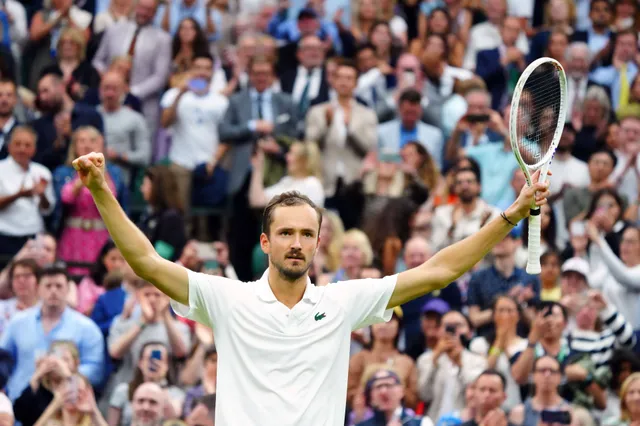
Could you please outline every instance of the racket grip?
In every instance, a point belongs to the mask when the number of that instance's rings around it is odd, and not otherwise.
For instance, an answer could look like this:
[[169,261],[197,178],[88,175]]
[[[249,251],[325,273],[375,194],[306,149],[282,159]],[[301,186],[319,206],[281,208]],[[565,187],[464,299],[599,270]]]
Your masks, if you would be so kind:
[[540,246],[541,224],[541,218],[540,213],[536,215],[530,215],[529,220],[528,245],[528,260],[526,268],[526,272],[530,274],[539,274],[541,271],[540,258],[541,252]]

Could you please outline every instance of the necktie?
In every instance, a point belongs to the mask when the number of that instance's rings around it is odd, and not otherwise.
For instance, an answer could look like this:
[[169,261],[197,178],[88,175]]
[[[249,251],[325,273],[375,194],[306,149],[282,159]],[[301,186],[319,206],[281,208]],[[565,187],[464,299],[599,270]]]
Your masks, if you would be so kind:
[[299,102],[299,107],[300,113],[304,116],[305,113],[308,108],[310,103],[308,94],[310,86],[311,79],[311,75],[309,72],[307,75],[306,83],[303,89]]
[[257,109],[258,119],[261,120],[264,118],[263,113],[262,106],[263,108],[262,101],[262,94],[260,93],[258,93],[257,98]]
[[620,73],[620,84],[618,102],[618,107],[620,107],[628,105],[629,101],[630,87],[627,70],[627,64],[625,63],[621,66]]
[[140,32],[141,27],[136,27],[136,28],[128,50],[127,53],[129,57],[133,57],[135,50],[136,45],[138,36]]

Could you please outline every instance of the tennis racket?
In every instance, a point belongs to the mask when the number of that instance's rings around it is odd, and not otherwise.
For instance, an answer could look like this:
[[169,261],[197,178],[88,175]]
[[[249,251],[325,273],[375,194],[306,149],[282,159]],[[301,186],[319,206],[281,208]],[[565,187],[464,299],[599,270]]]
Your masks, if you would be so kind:
[[[520,77],[515,88],[511,104],[509,129],[511,146],[516,159],[524,173],[529,186],[533,185],[531,176],[535,171],[540,170],[540,182],[544,182],[564,127],[567,106],[566,101],[567,84],[564,70],[561,64],[553,59],[545,57],[536,60],[529,65]],[[540,261],[540,239],[541,227],[540,208],[533,204],[529,220],[528,249],[528,260],[526,271],[531,274],[539,274],[541,270]]]

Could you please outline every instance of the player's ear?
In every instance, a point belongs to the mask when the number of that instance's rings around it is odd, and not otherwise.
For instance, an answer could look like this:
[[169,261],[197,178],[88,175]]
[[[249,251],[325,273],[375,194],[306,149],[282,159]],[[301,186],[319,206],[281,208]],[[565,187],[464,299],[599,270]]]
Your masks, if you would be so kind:
[[269,239],[265,232],[260,235],[260,245],[262,250],[265,254],[269,254],[270,250],[270,244]]

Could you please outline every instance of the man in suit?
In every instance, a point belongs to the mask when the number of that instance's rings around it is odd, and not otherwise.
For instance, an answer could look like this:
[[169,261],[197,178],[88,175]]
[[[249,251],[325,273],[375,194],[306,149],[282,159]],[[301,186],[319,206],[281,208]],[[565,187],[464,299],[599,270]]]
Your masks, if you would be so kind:
[[14,109],[17,102],[17,89],[15,84],[13,81],[6,79],[0,79],[0,160],[7,158],[8,154],[8,144],[13,128],[19,124],[14,114]]
[[574,113],[582,114],[582,107],[583,103],[589,83],[589,49],[587,43],[583,42],[573,42],[568,46],[565,69],[567,76],[567,110],[566,121],[571,122]]
[[524,54],[516,46],[516,41],[521,31],[521,23],[519,18],[513,17],[508,17],[503,21],[500,29],[502,41],[500,46],[492,49],[482,50],[478,52],[476,62],[476,74],[484,80],[492,97],[492,108],[496,110],[500,110],[506,100],[509,90],[510,83],[515,84],[519,75],[524,69],[526,65]]
[[42,116],[29,124],[37,134],[37,150],[33,160],[47,167],[52,171],[66,161],[67,154],[72,132],[80,127],[87,126],[93,126],[101,133],[103,133],[103,121],[101,115],[93,107],[75,102],[67,95],[65,85],[61,76],[54,74],[46,74],[38,81],[36,105]]
[[159,28],[154,27],[152,23],[156,13],[157,5],[157,0],[139,0],[135,6],[135,21],[122,21],[110,27],[105,33],[93,61],[93,66],[101,73],[105,72],[115,57],[128,55],[132,60],[132,64],[130,80],[130,92],[141,99],[143,103],[143,114],[146,118],[149,130],[153,136],[158,127],[160,110],[159,106],[160,96],[166,86],[171,67],[171,38],[169,34]]
[[329,101],[329,86],[326,77],[326,72],[323,66],[325,58],[325,46],[318,36],[312,34],[304,36],[298,43],[297,57],[299,62],[298,66],[285,72],[280,79],[282,91],[291,95],[298,108],[298,112],[301,117],[305,115],[310,106]]
[[400,153],[400,151],[405,144],[412,141],[418,141],[424,146],[437,164],[442,168],[442,155],[444,147],[444,138],[440,129],[420,121],[422,115],[421,96],[420,92],[414,89],[407,89],[400,96],[398,103],[399,118],[383,124],[378,127],[379,151],[387,153]]
[[613,5],[607,0],[592,0],[590,3],[589,17],[591,22],[591,28],[584,31],[576,31],[572,36],[572,41],[581,41],[587,43],[589,52],[594,61],[593,65],[597,65],[598,62],[606,59],[608,48],[614,34],[610,28],[613,18]]
[[259,235],[257,218],[249,208],[248,199],[248,191],[250,180],[250,161],[255,145],[259,143],[261,148],[272,158],[283,158],[287,150],[275,140],[283,138],[294,138],[297,133],[297,107],[288,94],[274,92],[272,86],[275,78],[275,66],[269,57],[261,56],[254,56],[248,66],[249,79],[251,87],[235,94],[229,99],[229,105],[223,119],[218,128],[221,143],[232,145],[232,164],[228,191],[233,197],[233,215],[231,219],[229,235],[231,263],[235,266],[241,280],[251,280],[251,258],[247,253],[251,253]]
[[323,180],[326,198],[325,207],[338,209],[346,227],[350,224],[348,218],[349,211],[347,204],[341,195],[341,188],[354,182],[358,177],[362,160],[376,148],[376,136],[377,120],[375,112],[371,109],[358,103],[354,98],[354,93],[358,76],[358,70],[352,62],[342,59],[338,64],[335,79],[335,88],[337,95],[337,100],[317,105],[311,108],[307,114],[305,140],[319,144],[322,155]]

